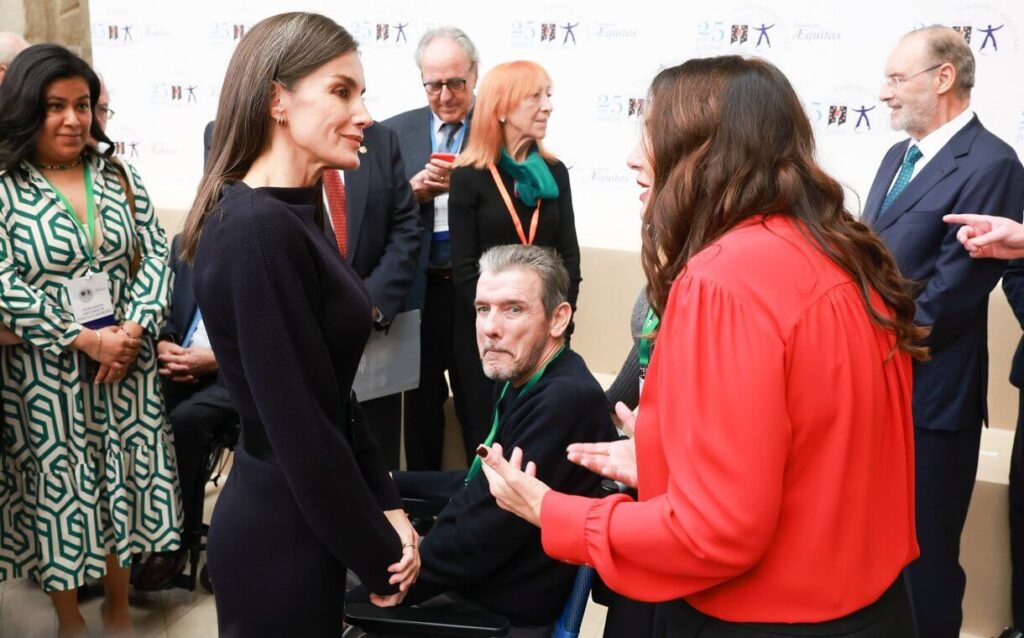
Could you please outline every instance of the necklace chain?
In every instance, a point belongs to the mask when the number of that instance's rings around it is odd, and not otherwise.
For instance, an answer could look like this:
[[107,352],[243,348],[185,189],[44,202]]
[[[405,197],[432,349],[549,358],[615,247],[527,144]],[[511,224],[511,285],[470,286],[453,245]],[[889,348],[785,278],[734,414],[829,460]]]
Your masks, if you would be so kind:
[[81,164],[82,160],[82,156],[79,156],[68,162],[53,164],[47,164],[42,162],[38,162],[38,166],[43,169],[50,170],[64,170],[75,167]]

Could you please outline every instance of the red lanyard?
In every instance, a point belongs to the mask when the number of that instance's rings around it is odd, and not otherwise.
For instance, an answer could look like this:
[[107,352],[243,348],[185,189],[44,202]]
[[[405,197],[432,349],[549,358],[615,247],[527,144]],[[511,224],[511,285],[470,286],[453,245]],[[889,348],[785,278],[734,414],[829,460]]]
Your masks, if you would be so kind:
[[542,201],[539,197],[531,219],[529,239],[528,241],[518,215],[516,212],[510,197],[504,184],[493,161],[488,167],[505,203],[519,237],[522,244],[528,245],[532,245],[535,239],[539,218],[539,213]]

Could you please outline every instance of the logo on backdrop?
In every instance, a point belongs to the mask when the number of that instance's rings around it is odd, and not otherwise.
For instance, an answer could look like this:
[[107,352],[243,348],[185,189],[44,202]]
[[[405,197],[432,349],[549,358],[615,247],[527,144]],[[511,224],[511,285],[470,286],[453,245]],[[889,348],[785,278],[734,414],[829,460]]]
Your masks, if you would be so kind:
[[418,38],[413,31],[406,12],[400,8],[389,6],[375,8],[374,18],[343,24],[356,39],[362,47],[373,48],[378,50],[399,49],[404,49],[409,46],[411,37],[414,41]]
[[597,96],[596,114],[598,121],[607,122],[617,122],[640,118],[643,114],[646,104],[646,98],[624,95],[601,94]]
[[743,5],[735,8],[730,14],[710,15],[698,21],[696,39],[698,53],[717,53],[754,52],[765,54],[786,44],[789,27],[781,21],[777,13],[769,7],[758,5]]
[[519,48],[571,49],[577,46],[583,38],[589,25],[583,23],[575,12],[566,6],[554,5],[543,9],[537,19],[515,20],[511,22],[510,38],[512,46]]
[[884,114],[870,92],[861,87],[836,87],[830,91],[827,98],[815,100],[806,103],[807,113],[812,125],[822,134],[865,134],[871,132]]
[[[966,42],[977,56],[995,56],[1001,53],[1019,51],[1020,32],[1015,23],[1006,13],[1003,7],[992,4],[970,4],[954,7],[952,19],[943,23],[960,33]],[[913,28],[925,27],[926,23],[916,23]]]

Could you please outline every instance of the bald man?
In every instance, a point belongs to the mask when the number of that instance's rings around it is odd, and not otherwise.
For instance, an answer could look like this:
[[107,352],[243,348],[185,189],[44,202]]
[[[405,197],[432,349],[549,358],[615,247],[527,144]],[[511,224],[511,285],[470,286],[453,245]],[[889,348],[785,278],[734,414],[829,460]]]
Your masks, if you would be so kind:
[[8,67],[15,57],[23,50],[30,45],[24,38],[17,34],[12,32],[0,32],[0,83],[1,83]]

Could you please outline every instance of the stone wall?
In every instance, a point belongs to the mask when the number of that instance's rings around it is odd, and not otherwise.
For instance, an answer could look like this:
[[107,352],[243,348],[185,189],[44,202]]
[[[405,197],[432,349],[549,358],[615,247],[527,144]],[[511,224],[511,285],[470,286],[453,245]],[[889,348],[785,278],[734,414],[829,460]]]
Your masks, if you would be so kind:
[[22,34],[30,43],[35,44],[50,42],[64,45],[91,63],[91,43],[88,10],[88,0],[0,0],[0,31],[12,31]]

